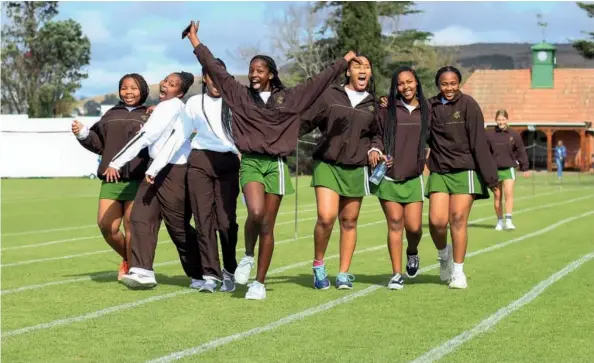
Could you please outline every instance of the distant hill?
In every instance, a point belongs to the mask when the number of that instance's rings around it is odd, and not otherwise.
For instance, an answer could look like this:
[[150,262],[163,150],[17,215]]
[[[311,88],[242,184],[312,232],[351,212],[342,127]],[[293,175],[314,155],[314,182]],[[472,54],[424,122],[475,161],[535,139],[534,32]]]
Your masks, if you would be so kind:
[[[451,50],[453,48],[458,51],[458,61],[466,68],[471,70],[482,69],[494,69],[498,70],[509,69],[522,69],[529,68],[531,64],[531,48],[532,44],[526,43],[478,43],[474,44],[451,47],[436,47],[438,50],[443,49]],[[560,68],[594,68],[594,60],[589,60],[584,58],[569,44],[554,44],[557,48],[557,66]],[[85,103],[91,99],[99,103],[103,102],[105,98],[111,95],[118,97],[116,92],[109,94],[99,95],[82,100],[78,102],[78,106],[82,108]],[[188,93],[187,98],[200,93],[202,85],[200,77],[196,77],[195,82]],[[158,84],[150,85],[150,103],[155,103],[159,93]],[[246,75],[234,76],[243,84],[248,84],[248,80]],[[282,74],[289,68],[285,65],[279,69]]]

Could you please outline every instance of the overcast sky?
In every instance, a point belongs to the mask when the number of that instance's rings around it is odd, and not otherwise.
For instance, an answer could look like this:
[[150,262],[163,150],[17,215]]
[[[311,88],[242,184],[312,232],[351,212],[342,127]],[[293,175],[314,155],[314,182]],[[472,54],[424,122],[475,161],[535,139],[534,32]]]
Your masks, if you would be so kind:
[[[91,64],[88,68],[89,77],[76,95],[90,96],[116,91],[118,79],[125,73],[134,72],[142,74],[150,84],[157,82],[171,72],[183,70],[199,74],[200,69],[187,39],[182,41],[180,37],[181,32],[191,19],[201,20],[200,37],[215,55],[224,59],[233,74],[244,74],[248,71],[246,62],[231,55],[242,46],[257,46],[264,52],[268,51],[269,44],[266,40],[271,33],[269,18],[281,16],[288,6],[299,6],[305,4],[298,2],[218,2],[60,2],[58,19],[73,18],[79,22],[92,44]],[[564,42],[583,37],[582,31],[594,29],[594,19],[590,19],[572,2],[418,2],[418,7],[424,13],[407,17],[402,21],[402,28],[412,27],[434,33],[433,42],[437,44],[467,44],[479,42],[537,42],[542,40],[541,30],[536,24],[536,14],[541,11],[547,24],[546,39],[551,42]]]

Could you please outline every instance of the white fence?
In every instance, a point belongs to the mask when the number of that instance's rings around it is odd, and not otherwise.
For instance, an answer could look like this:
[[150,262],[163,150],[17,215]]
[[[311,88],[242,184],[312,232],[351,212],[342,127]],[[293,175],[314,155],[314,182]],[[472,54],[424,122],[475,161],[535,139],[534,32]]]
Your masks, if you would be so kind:
[[[11,178],[46,177],[77,177],[95,175],[97,171],[99,156],[85,149],[80,145],[71,131],[71,124],[74,118],[30,119],[25,115],[0,115],[0,176]],[[77,117],[79,121],[89,127],[99,120],[98,117]]]

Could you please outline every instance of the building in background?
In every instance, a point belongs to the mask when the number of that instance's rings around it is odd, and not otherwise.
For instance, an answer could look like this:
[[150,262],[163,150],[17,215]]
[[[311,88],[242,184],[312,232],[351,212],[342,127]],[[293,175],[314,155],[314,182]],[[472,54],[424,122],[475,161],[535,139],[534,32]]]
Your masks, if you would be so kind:
[[558,140],[562,140],[567,149],[566,169],[586,171],[593,168],[594,148],[594,69],[556,68],[556,47],[545,42],[532,46],[532,65],[530,69],[499,70],[476,70],[462,86],[464,92],[474,97],[481,107],[485,118],[486,127],[491,130],[495,125],[495,114],[498,109],[506,109],[509,114],[510,126],[520,132],[525,144],[529,148],[528,153],[531,165],[538,169],[546,169],[550,171],[556,169],[553,159],[553,150]]

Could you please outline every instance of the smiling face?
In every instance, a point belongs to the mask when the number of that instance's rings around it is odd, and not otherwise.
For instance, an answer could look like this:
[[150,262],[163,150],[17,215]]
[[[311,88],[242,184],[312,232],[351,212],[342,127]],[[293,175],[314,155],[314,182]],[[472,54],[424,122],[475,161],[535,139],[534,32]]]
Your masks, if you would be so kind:
[[361,56],[356,58],[361,62],[359,63],[352,61],[350,64],[346,74],[349,79],[349,88],[359,92],[362,92],[366,90],[370,80],[372,73],[371,65],[369,61],[366,57]]
[[159,83],[160,87],[159,100],[160,101],[168,100],[177,97],[181,98],[183,95],[181,88],[182,81],[179,75],[173,73],[169,75]]
[[398,80],[397,87],[398,93],[407,103],[411,103],[412,100],[416,97],[418,84],[415,78],[413,73],[409,71],[404,71],[398,74]]
[[120,98],[126,106],[133,106],[137,105],[140,101],[141,95],[140,89],[135,79],[131,77],[128,77],[123,80],[119,93],[120,94]]
[[508,127],[508,120],[506,116],[502,114],[501,114],[497,116],[496,121],[497,125],[499,129],[504,130]]
[[274,76],[271,72],[267,64],[264,60],[256,58],[250,64],[248,76],[250,83],[250,88],[251,88],[259,92],[265,92],[271,90],[270,82]]
[[459,90],[459,80],[457,74],[453,72],[449,71],[443,73],[439,78],[439,89],[444,98],[449,101],[453,100]]

